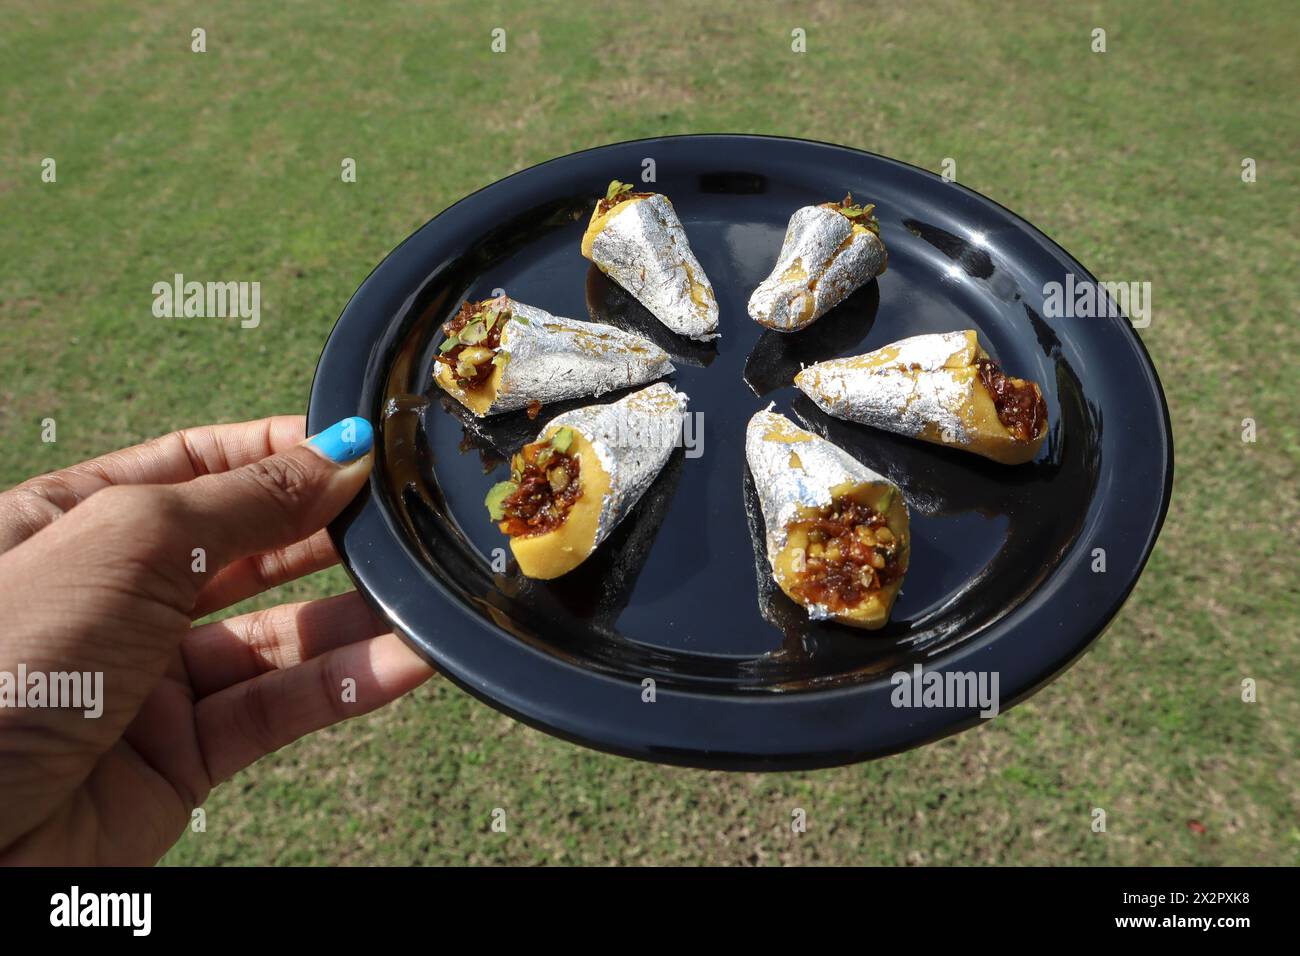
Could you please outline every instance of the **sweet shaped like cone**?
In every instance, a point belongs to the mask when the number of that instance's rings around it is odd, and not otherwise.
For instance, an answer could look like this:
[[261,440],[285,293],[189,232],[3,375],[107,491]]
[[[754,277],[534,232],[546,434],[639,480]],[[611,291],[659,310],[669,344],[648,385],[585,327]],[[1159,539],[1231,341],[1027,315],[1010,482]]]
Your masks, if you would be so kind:
[[747,307],[751,318],[769,328],[789,332],[805,328],[885,269],[887,261],[886,250],[879,236],[869,228],[824,205],[800,207],[791,217],[777,261],[771,273],[752,293]]
[[527,601],[537,613],[558,621],[576,619],[588,630],[617,640],[620,632],[617,623],[632,598],[638,578],[652,550],[658,533],[669,511],[685,462],[684,452],[678,447],[670,455],[666,464],[641,498],[598,547],[577,567],[562,577],[544,581],[531,579],[524,575],[499,575],[496,580],[500,595],[510,599]]
[[963,449],[1005,464],[1019,464],[1035,458],[1048,431],[1045,417],[1032,441],[1019,439],[1000,421],[993,398],[982,382],[976,362],[987,357],[974,330],[925,334],[904,339],[863,355],[826,361],[807,367],[795,376],[794,383],[823,410],[836,417],[942,445]]
[[655,317],[629,292],[591,263],[587,271],[585,284],[587,313],[591,320],[606,323],[643,337],[664,349],[678,369],[684,364],[698,367],[707,367],[718,357],[718,340],[703,341],[691,339],[673,332]]
[[634,195],[602,213],[598,204],[582,240],[582,254],[644,305],[660,322],[679,335],[702,341],[718,338],[718,307],[710,281],[692,251],[683,228],[669,200],[661,194]]
[[582,492],[559,527],[542,535],[512,537],[510,546],[522,573],[531,578],[551,579],[564,574],[581,564],[635,506],[669,459],[679,439],[688,396],[658,382],[611,404],[585,406],[558,416],[544,427],[536,440],[547,440],[563,427],[574,432],[568,453],[578,458]]
[[760,411],[751,418],[746,429],[746,458],[753,479],[764,523],[767,556],[776,584],[795,602],[803,605],[812,619],[830,619],[873,630],[885,624],[902,583],[902,576],[873,592],[860,606],[836,611],[824,605],[804,603],[793,591],[802,564],[803,550],[789,532],[790,524],[844,496],[879,511],[902,548],[901,567],[905,573],[909,549],[908,512],[901,493],[891,482],[830,442],[799,427],[785,417],[769,411]]
[[646,339],[608,325],[564,318],[504,296],[498,300],[512,315],[501,333],[499,354],[507,356],[499,361],[483,386],[468,390],[461,387],[451,369],[439,362],[434,380],[478,418],[526,408],[534,401],[545,404],[604,393],[652,381],[675,371],[666,352]]

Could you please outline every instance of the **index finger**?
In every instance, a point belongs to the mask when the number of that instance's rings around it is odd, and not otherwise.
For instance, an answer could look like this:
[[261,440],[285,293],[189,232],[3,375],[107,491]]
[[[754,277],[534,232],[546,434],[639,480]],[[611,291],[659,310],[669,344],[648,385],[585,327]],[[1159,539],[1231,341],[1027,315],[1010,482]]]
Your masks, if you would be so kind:
[[201,426],[178,430],[164,436],[24,481],[0,496],[0,554],[22,542],[96,492],[111,485],[172,484],[237,468],[294,446],[305,438],[305,416],[278,416],[247,422]]

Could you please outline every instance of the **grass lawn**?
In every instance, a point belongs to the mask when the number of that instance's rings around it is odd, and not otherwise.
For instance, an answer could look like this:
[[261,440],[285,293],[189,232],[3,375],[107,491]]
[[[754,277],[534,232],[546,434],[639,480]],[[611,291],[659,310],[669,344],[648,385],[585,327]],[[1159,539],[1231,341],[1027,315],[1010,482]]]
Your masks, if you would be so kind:
[[[0,14],[0,485],[190,424],[302,411],[319,350],[347,297],[390,247],[460,196],[532,163],[600,143],[678,132],[733,131],[805,136],[868,149],[933,169],[952,156],[960,181],[1028,217],[1103,279],[1151,281],[1154,319],[1143,335],[1172,405],[1178,466],[1173,507],[1148,571],[1106,637],[1048,690],[979,729],[894,758],[837,770],[784,775],[725,775],[652,766],[585,751],[520,726],[438,679],[392,707],[290,746],[212,793],[206,833],[186,833],[167,863],[927,863],[1300,864],[1297,545],[1296,304],[1300,20],[1288,3],[894,3],[708,4],[708,11],[665,3],[408,3],[0,3]],[[262,325],[242,331],[235,320],[153,318],[151,285],[172,276],[261,281]],[[332,593],[346,584],[337,568],[247,606]],[[492,28],[507,29],[507,53],[489,52]],[[57,419],[58,443],[41,443],[41,420]],[[1258,703],[1240,701],[1242,678],[1258,681]],[[807,833],[791,834],[792,808],[808,811]],[[494,807],[508,810],[508,833],[490,831]],[[192,28],[207,29],[207,53],[191,53]],[[357,183],[340,182],[342,158],[357,160]],[[1091,832],[1091,808],[1107,810],[1107,833]],[[57,160],[57,183],[41,183],[42,158]],[[790,52],[793,28],[807,30],[807,53]],[[1242,158],[1256,159],[1258,182],[1241,181]],[[1090,51],[1094,27],[1106,29],[1106,53]],[[1257,421],[1257,441],[1240,440],[1244,417]]]

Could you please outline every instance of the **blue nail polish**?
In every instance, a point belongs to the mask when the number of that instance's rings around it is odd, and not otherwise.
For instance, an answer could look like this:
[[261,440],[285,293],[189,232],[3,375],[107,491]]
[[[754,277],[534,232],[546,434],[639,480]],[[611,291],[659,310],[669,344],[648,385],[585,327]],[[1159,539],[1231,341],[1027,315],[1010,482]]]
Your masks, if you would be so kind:
[[332,461],[342,464],[356,460],[366,454],[373,445],[373,428],[366,419],[354,416],[341,420],[313,437],[308,443]]

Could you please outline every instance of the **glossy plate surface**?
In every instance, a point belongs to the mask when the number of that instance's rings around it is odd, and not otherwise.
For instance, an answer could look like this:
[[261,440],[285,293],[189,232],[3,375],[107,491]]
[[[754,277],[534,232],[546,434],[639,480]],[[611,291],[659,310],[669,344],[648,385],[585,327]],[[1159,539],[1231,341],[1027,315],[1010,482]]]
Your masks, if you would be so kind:
[[[658,761],[726,769],[776,769],[832,765],[892,753],[977,723],[978,704],[956,708],[895,708],[891,675],[914,668],[997,673],[1001,710],[1031,694],[1072,662],[1098,636],[1131,590],[1154,544],[1168,504],[1173,466],[1168,410],[1150,358],[1126,318],[1046,318],[1044,289],[1051,283],[1094,281],[1086,270],[1040,232],[996,203],[920,169],[868,153],[807,141],[745,136],[688,136],[618,144],[551,160],[472,194],[425,225],[384,260],[349,301],[321,356],[309,404],[310,431],[357,413],[378,423],[376,468],[369,486],[330,530],[358,587],[443,674],[498,708],[546,731],[601,749]],[[492,552],[507,545],[481,505],[486,489],[508,472],[507,457],[566,406],[548,406],[535,422],[521,412],[474,426],[432,384],[431,369],[440,326],[465,298],[482,299],[497,289],[556,314],[615,323],[653,337],[675,357],[675,385],[690,396],[694,430],[635,511],[586,564],[556,582],[531,582],[512,565],[494,573]],[[904,490],[912,515],[912,562],[889,626],[873,634],[809,621],[772,584],[750,515],[753,491],[743,454],[744,423],[769,402],[894,480]],[[1052,431],[1037,460],[1017,468],[830,419],[789,384],[802,363],[864,352],[913,334],[971,328],[1007,371],[1043,385]],[[611,179],[636,180],[646,159],[655,160],[657,190],[670,196],[720,302],[722,337],[714,349],[676,338],[579,254],[579,242],[591,210]],[[747,296],[773,266],[790,214],[800,206],[842,197],[876,203],[889,270],[804,332],[786,335],[761,329],[746,314]],[[654,703],[643,700],[645,679],[655,681]],[[1104,549],[1105,572],[1093,572],[1097,548]]]

